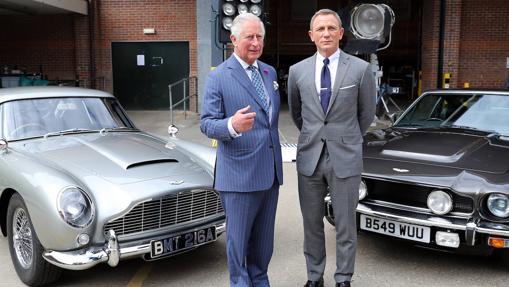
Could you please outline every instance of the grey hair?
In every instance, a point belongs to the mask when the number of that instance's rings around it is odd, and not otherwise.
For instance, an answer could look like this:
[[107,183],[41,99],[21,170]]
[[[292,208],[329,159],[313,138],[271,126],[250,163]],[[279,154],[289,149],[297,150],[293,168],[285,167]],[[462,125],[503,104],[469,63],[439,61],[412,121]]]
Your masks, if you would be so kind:
[[335,11],[328,9],[321,9],[315,13],[311,19],[310,24],[310,30],[314,29],[313,28],[313,24],[316,17],[320,15],[333,15],[338,21],[340,29],[342,26],[342,22],[339,16]]
[[262,33],[262,37],[264,37],[265,33],[265,28],[263,23],[258,16],[255,15],[251,13],[244,13],[237,16],[236,16],[231,27],[231,34],[235,36],[235,38],[239,39],[240,38],[241,28],[242,24],[247,21],[255,21],[259,23],[261,27]]

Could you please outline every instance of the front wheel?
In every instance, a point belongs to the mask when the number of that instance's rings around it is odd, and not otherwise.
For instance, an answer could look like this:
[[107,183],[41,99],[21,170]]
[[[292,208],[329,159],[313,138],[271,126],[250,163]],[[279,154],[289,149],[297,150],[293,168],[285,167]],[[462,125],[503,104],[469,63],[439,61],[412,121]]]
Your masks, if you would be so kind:
[[30,286],[41,286],[53,282],[59,278],[62,270],[46,261],[42,255],[44,250],[38,239],[32,224],[28,211],[22,198],[19,194],[14,194],[10,200],[7,213],[7,233],[10,253],[13,264],[18,275],[22,282]]

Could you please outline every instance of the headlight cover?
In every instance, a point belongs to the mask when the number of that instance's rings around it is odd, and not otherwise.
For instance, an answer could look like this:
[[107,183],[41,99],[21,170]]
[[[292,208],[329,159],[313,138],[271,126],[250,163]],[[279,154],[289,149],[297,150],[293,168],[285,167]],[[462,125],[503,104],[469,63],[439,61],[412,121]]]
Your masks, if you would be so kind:
[[453,204],[451,196],[447,193],[441,190],[434,190],[428,195],[427,202],[428,208],[434,213],[439,215],[443,215],[446,214],[452,210]]
[[498,193],[494,193],[490,195],[489,196],[487,200],[487,206],[490,212],[494,215],[501,218],[505,218],[509,216],[509,200],[508,196],[503,194]]
[[94,208],[90,199],[86,193],[80,189],[76,187],[67,187],[60,192],[57,201],[57,205],[58,211],[62,219],[68,224],[74,227],[83,228],[87,226],[92,222],[94,215]]
[[364,181],[365,180],[361,180],[361,182],[359,186],[359,200],[363,200],[367,195],[368,194],[367,187]]

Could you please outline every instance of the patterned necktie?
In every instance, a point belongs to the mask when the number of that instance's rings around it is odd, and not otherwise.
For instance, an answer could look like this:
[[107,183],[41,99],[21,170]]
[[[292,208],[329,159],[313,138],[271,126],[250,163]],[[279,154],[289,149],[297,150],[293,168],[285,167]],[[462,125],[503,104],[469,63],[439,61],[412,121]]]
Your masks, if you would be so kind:
[[329,68],[328,69],[329,59],[327,58],[326,57],[323,61],[324,64],[321,73],[321,84],[320,93],[321,105],[324,112],[325,114],[327,111],[332,91],[331,90],[331,78]]
[[252,71],[251,76],[251,80],[260,99],[261,100],[263,109],[267,112],[269,112],[269,104],[263,87],[263,83],[260,75],[257,68],[256,67],[251,65],[247,68]]

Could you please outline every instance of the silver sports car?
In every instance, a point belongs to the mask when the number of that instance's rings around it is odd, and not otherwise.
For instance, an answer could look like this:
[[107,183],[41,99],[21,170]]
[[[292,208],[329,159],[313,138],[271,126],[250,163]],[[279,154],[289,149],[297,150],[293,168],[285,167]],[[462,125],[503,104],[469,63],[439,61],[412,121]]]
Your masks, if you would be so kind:
[[78,88],[48,87],[0,88],[0,222],[3,235],[7,236],[13,264],[21,280],[28,285],[35,286],[46,284],[57,279],[63,269],[82,270],[103,262],[115,267],[123,258],[140,257],[151,260],[173,255],[216,240],[225,230],[225,216],[219,196],[213,189],[213,168],[216,152],[212,149],[176,138],[164,140],[136,129],[115,97],[105,92]]

